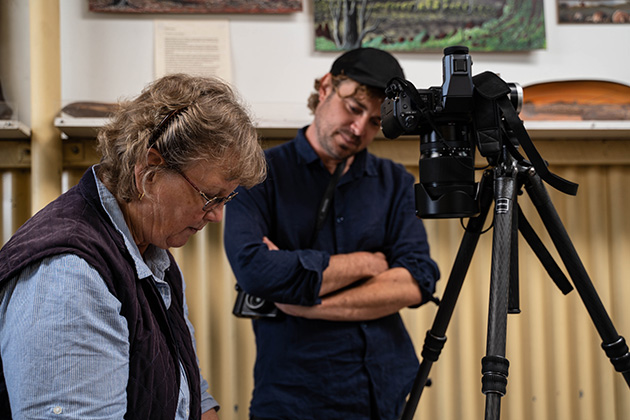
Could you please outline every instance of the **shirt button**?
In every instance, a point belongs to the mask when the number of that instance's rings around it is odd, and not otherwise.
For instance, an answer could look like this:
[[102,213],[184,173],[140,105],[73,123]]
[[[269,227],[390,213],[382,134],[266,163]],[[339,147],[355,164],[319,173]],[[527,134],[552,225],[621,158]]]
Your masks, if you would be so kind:
[[342,223],[344,220],[345,219],[341,216],[339,217],[337,217],[336,222],[338,223]]
[[62,413],[62,407],[59,406],[55,406],[53,409],[53,413],[58,415]]

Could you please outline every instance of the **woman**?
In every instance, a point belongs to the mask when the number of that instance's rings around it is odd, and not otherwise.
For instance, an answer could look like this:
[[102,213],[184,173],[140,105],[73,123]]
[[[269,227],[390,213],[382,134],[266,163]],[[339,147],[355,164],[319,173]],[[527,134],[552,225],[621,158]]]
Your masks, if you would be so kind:
[[238,185],[250,187],[264,180],[266,168],[256,131],[231,88],[216,79],[172,74],[151,84],[135,100],[121,105],[109,124],[98,134],[98,147],[103,156],[100,164],[89,169],[75,186],[26,222],[0,251],[0,353],[4,376],[0,376],[0,413],[15,418],[39,418],[58,413],[66,418],[217,419],[218,405],[207,391],[207,383],[199,374],[192,328],[188,320],[182,275],[168,248],[182,246],[209,222],[221,222],[224,205],[232,198]]

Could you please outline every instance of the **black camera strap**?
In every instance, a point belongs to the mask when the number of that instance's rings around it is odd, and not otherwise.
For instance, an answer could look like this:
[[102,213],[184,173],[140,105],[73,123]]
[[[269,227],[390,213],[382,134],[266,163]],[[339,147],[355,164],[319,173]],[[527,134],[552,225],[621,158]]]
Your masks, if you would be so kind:
[[323,226],[329,212],[336,186],[346,166],[346,160],[339,163],[331,177],[319,206],[317,216],[315,230],[312,237],[311,245],[313,245],[319,231]]
[[547,165],[538,152],[523,125],[507,95],[511,91],[506,82],[495,74],[487,71],[475,76],[473,79],[476,90],[480,95],[487,99],[494,101],[500,108],[506,123],[513,131],[535,169],[543,180],[556,189],[566,194],[575,195],[577,194],[578,185],[559,176],[554,174],[548,170]]
[[505,119],[507,123],[517,136],[520,144],[531,161],[534,167],[542,179],[556,189],[567,194],[575,196],[577,194],[578,184],[569,181],[549,171],[546,163],[538,152],[524,127],[522,122],[518,117],[508,98],[506,97],[498,99],[497,103],[501,108]]

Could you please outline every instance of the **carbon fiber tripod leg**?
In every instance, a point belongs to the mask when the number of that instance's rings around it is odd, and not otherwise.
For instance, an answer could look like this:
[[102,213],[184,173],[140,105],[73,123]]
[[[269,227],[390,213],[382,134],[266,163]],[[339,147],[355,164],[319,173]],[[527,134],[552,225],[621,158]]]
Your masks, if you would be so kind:
[[514,229],[513,221],[516,214],[517,168],[509,163],[496,168],[495,183],[495,209],[489,306],[486,355],[482,360],[482,391],[486,396],[485,420],[498,420],[500,415],[500,400],[506,393],[508,370],[509,363],[505,357],[506,349],[507,319],[512,257],[512,245]]
[[526,190],[537,210],[580,296],[603,342],[602,347],[616,370],[622,374],[628,386],[630,387],[630,354],[625,339],[618,334],[599,297],[566,231],[540,178],[533,167],[527,173],[528,177],[525,183]]

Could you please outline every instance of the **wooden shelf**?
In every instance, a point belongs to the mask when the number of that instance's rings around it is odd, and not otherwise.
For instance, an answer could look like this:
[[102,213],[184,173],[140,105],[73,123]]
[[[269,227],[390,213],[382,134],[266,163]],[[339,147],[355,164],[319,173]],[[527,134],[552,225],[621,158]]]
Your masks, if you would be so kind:
[[106,118],[85,118],[63,117],[57,117],[54,122],[55,126],[61,130],[68,138],[96,138],[97,133],[99,128],[105,124],[107,120]]
[[17,120],[0,120],[0,139],[29,139],[31,134],[31,130],[23,123]]
[[[532,139],[574,138],[607,138],[630,139],[630,121],[607,121],[600,120],[596,121],[525,121],[524,125]],[[103,126],[107,120],[106,118],[79,118],[57,117],[54,124],[69,138],[95,138],[99,128]],[[259,124],[258,130],[263,138],[272,139],[288,139],[293,138],[297,130],[307,124],[308,121],[297,121],[280,120],[276,121],[266,120]],[[401,139],[412,139],[417,136],[402,136]],[[381,131],[376,139],[385,139]],[[27,138],[30,134],[30,129],[23,132]]]
[[544,121],[525,121],[524,126],[532,138],[609,138],[630,139],[630,121],[609,121],[605,120],[577,121]]

